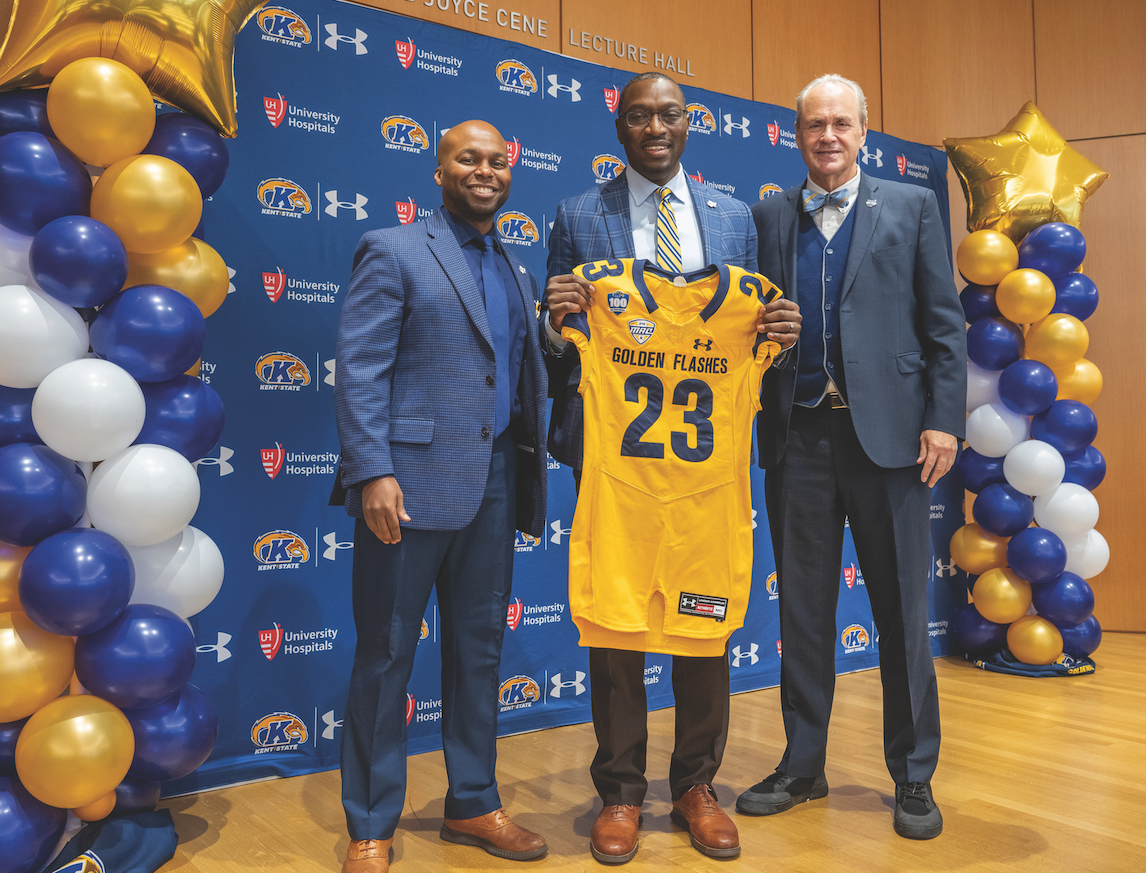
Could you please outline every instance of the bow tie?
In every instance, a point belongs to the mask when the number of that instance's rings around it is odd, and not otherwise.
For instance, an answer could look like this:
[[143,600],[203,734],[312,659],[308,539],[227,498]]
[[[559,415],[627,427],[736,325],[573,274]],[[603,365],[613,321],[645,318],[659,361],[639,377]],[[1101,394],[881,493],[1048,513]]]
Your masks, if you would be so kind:
[[816,193],[809,189],[805,188],[802,193],[804,211],[810,214],[819,211],[827,204],[832,204],[842,211],[847,207],[849,200],[847,192],[839,190],[830,194],[822,194]]

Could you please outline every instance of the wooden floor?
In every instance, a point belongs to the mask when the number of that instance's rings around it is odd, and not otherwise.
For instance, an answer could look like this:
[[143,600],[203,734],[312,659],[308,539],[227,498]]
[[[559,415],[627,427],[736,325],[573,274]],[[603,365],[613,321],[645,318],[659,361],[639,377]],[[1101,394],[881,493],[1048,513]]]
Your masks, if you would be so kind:
[[[674,870],[832,873],[836,871],[1004,871],[1142,873],[1146,866],[1146,635],[1107,634],[1097,655],[1098,671],[1087,677],[1036,680],[984,673],[955,658],[937,661],[944,731],[943,751],[933,785],[946,822],[943,835],[927,843],[902,840],[892,831],[893,787],[881,757],[879,679],[875,670],[839,678],[828,757],[829,796],[774,817],[749,818],[731,812],[737,794],[775,768],[783,749],[776,688],[732,697],[731,735],[716,787],[720,800],[739,826],[743,852],[737,860],[706,859],[690,847],[686,834],[671,824],[666,772],[671,745],[672,710],[650,715],[649,791],[639,852],[624,873]],[[605,871],[589,854],[588,833],[599,806],[586,769],[595,745],[589,724],[509,737],[499,743],[499,781],[503,803],[518,822],[547,836],[549,854],[538,861],[515,863],[439,840],[445,777],[440,752],[409,759],[410,791],[395,843],[394,873],[449,870]],[[179,852],[162,873],[215,873],[256,870],[308,873],[339,870],[347,843],[337,771],[250,785],[168,801],[180,836]]]

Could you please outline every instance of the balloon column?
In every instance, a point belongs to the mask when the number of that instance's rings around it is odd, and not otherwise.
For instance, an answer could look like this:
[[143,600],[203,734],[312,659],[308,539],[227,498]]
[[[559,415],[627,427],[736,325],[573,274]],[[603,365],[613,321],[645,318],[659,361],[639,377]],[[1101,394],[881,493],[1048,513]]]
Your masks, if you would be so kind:
[[977,495],[972,508],[973,521],[956,532],[951,542],[952,558],[975,579],[971,602],[956,620],[954,630],[963,647],[975,657],[988,658],[1005,648],[1026,664],[1053,664],[1063,655],[1087,658],[1101,642],[1101,628],[1092,614],[1095,599],[1087,580],[1101,573],[1110,558],[1107,543],[1096,529],[1100,508],[1092,493],[1106,474],[1104,457],[1092,444],[1099,427],[1091,406],[1103,387],[1100,370],[1085,357],[1090,339],[1085,323],[1099,302],[1096,284],[1080,271],[1087,243],[1078,229],[1082,205],[1108,175],[1073,150],[1042,116],[1031,102],[1002,131],[991,137],[944,141],[967,196],[969,236],[958,246],[957,267],[968,284],[960,294],[968,324],[967,446],[959,462],[966,488]]
[[186,618],[207,607],[221,587],[223,559],[212,539],[190,524],[199,504],[199,481],[192,464],[216,443],[224,425],[223,405],[211,387],[195,377],[209,315],[226,299],[229,275],[220,255],[193,234],[201,219],[203,199],[219,187],[228,157],[220,135],[204,122],[178,111],[158,116],[148,87],[128,66],[105,58],[81,58],[62,67],[46,92],[0,93],[0,819],[16,823],[0,829],[0,871],[14,873],[40,870],[63,829],[67,809],[85,821],[102,818],[114,810],[149,808],[159,799],[159,782],[187,775],[205,761],[214,747],[219,722],[210,700],[188,681],[195,661],[195,642]]

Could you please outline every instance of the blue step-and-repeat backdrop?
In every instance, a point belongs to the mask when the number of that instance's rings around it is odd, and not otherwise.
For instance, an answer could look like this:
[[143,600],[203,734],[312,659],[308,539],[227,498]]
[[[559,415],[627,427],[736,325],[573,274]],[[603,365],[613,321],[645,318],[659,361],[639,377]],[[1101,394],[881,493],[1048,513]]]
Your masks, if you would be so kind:
[[[212,758],[193,775],[164,786],[171,795],[255,779],[328,770],[338,765],[341,722],[355,639],[350,603],[353,522],[341,509],[326,506],[340,452],[333,415],[337,323],[357,240],[365,230],[423,219],[442,202],[433,178],[437,140],[451,125],[476,116],[495,124],[509,142],[514,191],[497,223],[498,233],[544,282],[548,230],[559,200],[614,178],[624,165],[613,122],[619,90],[632,74],[355,5],[321,0],[290,0],[290,6],[266,6],[238,38],[235,67],[240,127],[225,183],[205,207],[206,238],[233,270],[233,293],[210,320],[201,373],[225,400],[228,422],[219,446],[197,464],[203,496],[195,524],[215,539],[226,558],[226,581],[216,602],[192,620],[199,644],[193,681],[208,693],[220,711],[220,736]],[[587,658],[567,608],[567,547],[574,507],[572,474],[551,460],[547,527],[541,540],[518,534],[514,587],[501,667],[501,734],[588,721]],[[793,110],[691,88],[684,79],[691,129],[683,164],[691,176],[750,204],[801,181],[805,170],[795,143]],[[754,586],[746,623],[729,641],[734,692],[778,684],[780,651],[775,569],[763,511],[762,472],[752,471],[756,507]],[[954,650],[949,624],[965,602],[965,578],[950,560],[947,543],[962,521],[962,486],[949,475],[933,493],[933,652]],[[405,710],[412,753],[440,748],[439,613],[431,600]],[[932,188],[948,215],[944,152],[872,132],[862,155],[864,173]],[[840,579],[838,670],[846,672],[878,665],[877,634],[850,541]],[[671,706],[670,657],[649,655],[645,678],[650,708]]]

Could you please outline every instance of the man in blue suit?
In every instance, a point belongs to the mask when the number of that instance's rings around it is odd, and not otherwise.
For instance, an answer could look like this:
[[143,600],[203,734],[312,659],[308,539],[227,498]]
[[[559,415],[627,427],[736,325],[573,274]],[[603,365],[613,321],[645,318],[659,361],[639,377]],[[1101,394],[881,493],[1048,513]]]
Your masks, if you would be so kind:
[[766,468],[765,494],[779,583],[782,648],[781,701],[787,747],[776,772],[740,795],[736,808],[744,814],[769,815],[826,795],[826,742],[835,681],[836,617],[845,517],[849,522],[878,632],[883,699],[885,761],[896,784],[894,826],[900,836],[931,839],[942,831],[942,818],[930,791],[940,743],[938,696],[928,633],[929,525],[930,489],[952,466],[965,421],[966,361],[964,317],[953,281],[948,242],[934,193],[921,187],[873,179],[860,172],[856,160],[867,133],[866,103],[858,84],[831,74],[812,81],[797,98],[796,138],[809,172],[806,183],[753,206],[760,243],[759,269],[798,301],[805,320],[797,349],[765,373],[758,424],[759,463]]
[[[672,207],[679,236],[683,272],[698,270],[712,264],[731,264],[754,271],[757,257],[756,234],[746,205],[687,177],[680,162],[689,131],[684,96],[677,84],[661,73],[644,73],[631,80],[621,92],[615,130],[627,157],[627,167],[617,179],[559,204],[549,242],[548,277],[544,303],[553,405],[549,449],[554,458],[572,467],[579,484],[582,461],[582,399],[577,389],[581,372],[575,346],[560,339],[559,331],[564,316],[593,304],[594,286],[570,273],[576,265],[607,258],[641,258],[656,262],[657,218],[661,191]],[[645,653],[591,647],[589,656],[593,721],[599,748],[589,770],[604,805],[592,828],[590,844],[593,857],[605,864],[627,863],[636,853],[641,806],[646,792],[647,708],[644,681]],[[727,656],[711,658],[674,656],[672,678],[675,699],[676,739],[669,772],[674,821],[688,829],[693,847],[706,855],[731,858],[741,851],[736,827],[718,805],[712,786],[726,744],[729,708],[729,666]],[[796,341],[801,320],[794,302],[781,300],[763,307],[758,329],[787,348]]]
[[342,742],[343,803],[351,839],[343,873],[387,873],[392,840],[404,805],[406,778],[406,691],[430,590],[436,585],[441,618],[443,742],[449,785],[440,837],[516,861],[539,857],[548,849],[543,838],[513,823],[501,807],[495,776],[499,660],[510,594],[515,528],[540,536],[545,520],[546,446],[544,419],[547,382],[537,331],[538,286],[531,274],[491,236],[495,215],[509,195],[511,177],[504,137],[486,122],[470,121],[451,128],[440,140],[435,178],[442,189],[443,208],[425,222],[367,233],[359,243],[338,333],[336,407],[342,459],[334,502],[343,502],[354,518],[353,607],[357,640]]

